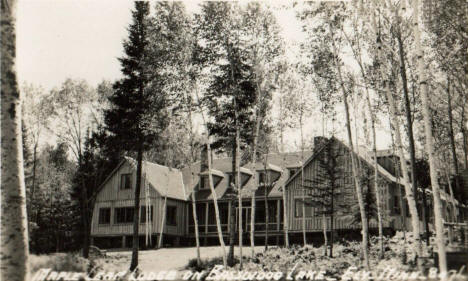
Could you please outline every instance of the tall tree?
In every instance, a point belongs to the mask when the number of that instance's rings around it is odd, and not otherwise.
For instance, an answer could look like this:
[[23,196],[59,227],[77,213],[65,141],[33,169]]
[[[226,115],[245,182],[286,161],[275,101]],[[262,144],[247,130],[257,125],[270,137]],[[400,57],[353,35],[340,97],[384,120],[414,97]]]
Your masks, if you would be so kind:
[[[35,197],[36,186],[37,158],[43,133],[47,130],[51,118],[52,108],[51,104],[45,94],[43,89],[41,87],[37,87],[31,84],[25,84],[22,88],[23,95],[22,108],[24,124],[27,128],[27,139],[31,142],[32,150],[32,171],[29,196],[31,201],[34,201]],[[34,217],[30,208],[28,208],[28,216],[31,221]]]
[[1,190],[1,263],[1,276],[2,280],[22,281],[29,280],[28,259],[28,238],[25,189],[23,163],[22,144],[20,95],[16,77],[15,62],[16,54],[15,50],[16,42],[16,1],[3,0],[1,4],[1,34],[2,38],[1,49],[1,135],[1,173],[2,177]]
[[[53,106],[53,116],[58,125],[57,135],[61,142],[66,143],[71,150],[80,167],[83,161],[83,150],[89,127],[91,123],[91,112],[93,107],[97,107],[97,96],[95,91],[83,80],[78,80],[66,79],[59,89],[53,91],[51,99]],[[90,226],[88,196],[87,188],[82,181],[81,188],[81,215],[85,229],[85,233],[83,241],[83,255],[86,259],[88,256],[90,243],[89,232]]]
[[[428,85],[426,70],[424,63],[424,54],[421,39],[421,32],[423,27],[421,23],[421,19],[419,14],[420,4],[418,0],[412,2],[413,6],[413,25],[416,45],[415,48],[417,59],[417,65],[421,90],[422,108],[424,123],[424,128],[426,140],[426,149],[429,160],[431,183],[433,194],[435,226],[436,232],[437,248],[439,259],[439,268],[442,274],[447,274],[447,263],[444,236],[444,230],[442,214],[442,205],[440,197],[440,189],[437,174],[434,151],[433,136],[431,124],[429,108]],[[402,163],[405,162],[402,158]]]
[[134,200],[133,243],[132,256],[130,270],[134,270],[138,265],[140,197],[142,170],[142,162],[143,154],[158,137],[167,125],[166,116],[167,101],[164,90],[165,82],[161,74],[168,51],[164,51],[164,41],[158,43],[152,47],[161,52],[159,57],[149,56],[150,7],[148,2],[135,2],[135,7],[132,13],[132,22],[129,27],[129,39],[124,41],[125,56],[119,59],[122,67],[123,78],[114,84],[114,94],[110,97],[111,107],[105,113],[105,119],[107,127],[122,148],[130,152],[136,153],[136,180]]
[[[241,184],[236,182],[236,172],[241,163],[237,163],[237,140],[238,136],[241,150],[252,143],[252,133],[255,125],[251,117],[253,114],[256,91],[252,76],[252,67],[246,59],[245,42],[245,26],[243,25],[241,11],[237,4],[225,2],[206,2],[202,7],[202,12],[197,17],[197,27],[199,36],[204,46],[200,45],[200,64],[213,73],[212,77],[204,97],[204,101],[207,105],[213,121],[208,123],[209,134],[217,137],[212,147],[220,151],[228,151],[232,157],[232,173],[234,186],[240,188]],[[232,196],[231,208],[230,243],[228,258],[229,264],[233,264],[236,225],[235,224],[234,196]],[[241,127],[246,129],[237,133],[237,128]],[[234,190],[230,187],[232,194],[236,194]]]

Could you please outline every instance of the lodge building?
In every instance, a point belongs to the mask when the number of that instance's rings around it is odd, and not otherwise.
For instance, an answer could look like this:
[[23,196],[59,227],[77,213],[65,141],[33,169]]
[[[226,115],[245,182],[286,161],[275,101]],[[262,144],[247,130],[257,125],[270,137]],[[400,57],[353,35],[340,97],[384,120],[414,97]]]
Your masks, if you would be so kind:
[[[246,244],[249,240],[252,196],[255,195],[255,244],[263,244],[268,231],[268,243],[282,245],[284,236],[285,214],[291,243],[301,243],[304,223],[308,241],[312,242],[322,235],[324,219],[328,230],[333,226],[334,232],[343,235],[360,232],[360,222],[356,218],[358,206],[353,179],[350,150],[343,142],[335,138],[315,137],[313,151],[266,155],[260,162],[241,167],[242,227]],[[192,199],[195,200],[196,212],[201,245],[219,245],[213,196],[209,186],[207,154],[202,150],[201,161],[182,169],[175,169],[149,162],[143,161],[139,234],[141,247],[155,247],[162,229],[164,246],[184,246],[195,245],[195,225],[193,217]],[[132,246],[134,190],[136,180],[136,161],[126,156],[117,166],[99,188],[93,211],[91,231],[92,243],[101,248],[127,248]],[[398,177],[398,158],[390,151],[378,151],[378,184],[384,218],[383,222],[384,230],[388,233],[403,229],[412,230],[406,199],[400,200],[404,193],[402,178]],[[231,217],[235,217],[238,230],[239,214],[237,194],[233,189],[231,183],[233,179],[231,158],[212,159],[211,170],[224,240],[228,243]],[[362,175],[361,184],[368,195],[367,199],[375,202],[373,155],[362,148],[356,154]],[[454,210],[451,198],[445,190],[441,190],[445,221],[462,220],[468,217],[462,189],[458,191]],[[369,226],[372,232],[377,228],[377,220],[370,215]],[[429,213],[429,228],[433,229],[433,215]],[[427,202],[431,202],[430,191],[426,190]],[[468,195],[468,185],[463,192]],[[235,209],[235,216],[231,216],[231,211]]]

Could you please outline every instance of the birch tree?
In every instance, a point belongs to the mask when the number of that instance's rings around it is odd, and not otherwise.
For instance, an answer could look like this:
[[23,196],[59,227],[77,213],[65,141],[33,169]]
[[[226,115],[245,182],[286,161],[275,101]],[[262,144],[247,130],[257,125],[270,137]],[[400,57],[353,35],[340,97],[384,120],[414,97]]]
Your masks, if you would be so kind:
[[426,70],[424,59],[424,54],[421,39],[421,33],[422,27],[419,11],[419,0],[412,1],[413,7],[413,25],[415,37],[417,62],[422,102],[422,110],[424,122],[424,128],[426,139],[426,149],[429,160],[431,183],[433,193],[434,209],[435,227],[436,231],[437,249],[439,261],[439,268],[444,277],[447,273],[447,263],[444,239],[444,229],[442,215],[442,206],[440,196],[440,189],[437,174],[435,159],[432,130],[430,118],[428,90]]
[[28,238],[25,189],[23,163],[21,121],[22,115],[20,103],[20,95],[16,78],[15,62],[16,30],[16,1],[2,1],[1,8],[2,23],[1,28],[2,39],[1,48],[1,133],[1,173],[2,177],[1,190],[1,258],[2,262],[0,267],[2,280],[21,281],[29,280],[28,252]]

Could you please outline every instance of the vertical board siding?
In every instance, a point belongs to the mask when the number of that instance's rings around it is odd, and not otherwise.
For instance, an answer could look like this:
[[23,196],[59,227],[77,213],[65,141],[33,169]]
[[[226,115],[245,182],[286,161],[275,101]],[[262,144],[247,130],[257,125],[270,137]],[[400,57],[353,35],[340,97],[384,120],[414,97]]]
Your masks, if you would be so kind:
[[[134,207],[134,190],[136,183],[136,172],[128,162],[124,162],[105,184],[100,191],[97,196],[93,211],[92,219],[91,232],[91,236],[104,236],[129,235],[133,234],[133,223],[117,224],[114,222],[115,216],[115,208],[124,207]],[[177,226],[166,226],[164,230],[164,234],[181,235],[185,235],[187,231],[187,214],[186,210],[187,206],[187,202],[185,202],[168,198],[167,204],[173,206],[177,206],[177,212],[176,216],[177,222]],[[161,220],[163,212],[164,199],[155,189],[149,186],[149,194],[150,204],[154,209],[152,228],[152,233],[159,233],[161,229]],[[104,225],[100,225],[98,221],[100,208],[111,208],[111,217],[110,224]],[[132,173],[132,189],[120,190],[120,179],[122,174],[127,174]],[[146,183],[143,177],[140,196],[140,206],[145,205],[145,187]],[[139,230],[140,235],[145,235],[146,231],[146,223],[140,223]]]
[[[351,157],[348,150],[338,147],[334,147],[334,149],[340,149],[340,156],[337,157],[337,180],[335,192],[334,217],[334,229],[355,229],[360,228],[360,224],[351,225],[353,211],[351,207],[358,204],[352,173]],[[303,227],[302,224],[302,217],[295,217],[295,199],[302,199],[301,172],[299,174],[287,185],[287,196],[289,212],[289,230],[292,232],[301,232]],[[326,176],[325,172],[321,166],[319,158],[324,156],[323,151],[304,167],[304,179],[312,179],[312,183],[305,182],[305,185],[310,186],[323,184],[323,180]],[[306,231],[322,231],[323,227],[322,222],[322,215],[316,212],[314,207],[311,217],[306,217],[305,221]],[[382,197],[382,206],[384,219],[384,227],[389,227],[390,225],[388,216],[389,212],[388,208],[392,206],[387,200],[388,196],[388,183],[380,185],[380,190]],[[369,223],[370,228],[377,228],[378,226],[376,219],[372,219]],[[327,229],[331,228],[331,218],[327,215]],[[369,167],[363,162],[361,162],[364,169],[373,169]],[[318,193],[314,190],[305,192],[307,197],[307,192],[309,192],[313,195]],[[372,182],[372,192],[374,192],[373,181]]]

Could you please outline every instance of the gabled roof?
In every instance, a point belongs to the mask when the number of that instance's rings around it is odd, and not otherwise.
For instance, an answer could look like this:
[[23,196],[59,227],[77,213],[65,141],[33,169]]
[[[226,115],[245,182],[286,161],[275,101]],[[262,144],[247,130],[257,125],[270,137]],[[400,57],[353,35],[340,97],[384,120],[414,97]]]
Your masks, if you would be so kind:
[[[320,147],[318,147],[316,152],[304,163],[304,167],[307,166],[310,162],[314,161],[323,150],[327,146],[333,141],[339,144],[349,150],[349,147],[340,140],[332,136],[325,144]],[[372,158],[366,150],[359,148],[357,152],[355,150],[355,154],[359,157],[361,161],[365,161],[367,165],[373,168],[374,166]],[[377,167],[379,174],[388,180],[393,182],[397,182],[397,179],[392,175],[388,171],[378,164],[377,163]],[[298,170],[295,174],[288,179],[285,185],[289,184],[293,179],[301,173],[301,170]],[[402,182],[401,178],[399,182]]]
[[181,200],[186,200],[189,194],[186,192],[185,187],[183,181],[182,174],[180,170],[168,167],[145,161],[143,163],[143,172],[150,184],[158,193],[169,198]]
[[[185,189],[181,171],[180,170],[171,168],[146,161],[143,161],[142,171],[143,177],[146,177],[151,187],[157,191],[162,196],[166,196],[169,198],[181,200],[187,200],[189,195]],[[125,157],[110,174],[97,190],[96,196],[108,181],[119,169],[123,163],[128,162],[135,171],[136,169],[136,160],[130,157]]]

